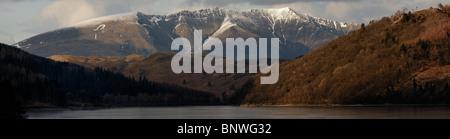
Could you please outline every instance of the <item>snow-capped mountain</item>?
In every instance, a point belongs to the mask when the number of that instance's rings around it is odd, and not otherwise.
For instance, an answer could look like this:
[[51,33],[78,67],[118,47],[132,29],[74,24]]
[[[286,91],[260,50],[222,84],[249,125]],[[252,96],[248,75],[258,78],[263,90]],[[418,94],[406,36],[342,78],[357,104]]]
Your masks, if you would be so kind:
[[291,59],[303,55],[325,43],[358,28],[358,24],[332,21],[306,15],[297,12],[289,8],[273,9],[258,9],[243,11],[229,10],[218,8],[212,8],[195,11],[184,11],[167,15],[148,15],[141,13],[134,14],[132,13],[99,18],[86,21],[72,27],[41,34],[16,44],[16,46],[30,52],[41,56],[64,55],[89,56],[95,55],[106,56],[127,56],[133,54],[138,54],[149,55],[159,51],[171,52],[170,47],[173,39],[180,37],[184,37],[188,39],[193,43],[193,34],[194,30],[203,30],[203,42],[210,37],[218,38],[224,41],[227,38],[236,38],[240,37],[245,38],[253,37],[258,38],[280,38],[280,57],[286,59]]

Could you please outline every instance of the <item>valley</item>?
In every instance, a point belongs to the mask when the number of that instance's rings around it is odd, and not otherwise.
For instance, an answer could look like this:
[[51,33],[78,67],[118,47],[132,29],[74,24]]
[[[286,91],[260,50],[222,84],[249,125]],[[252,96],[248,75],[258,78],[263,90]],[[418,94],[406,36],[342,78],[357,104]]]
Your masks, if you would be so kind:
[[[81,107],[162,106],[209,105],[269,106],[421,106],[448,105],[450,101],[450,49],[450,7],[447,5],[413,12],[402,12],[361,25],[318,18],[297,12],[289,8],[271,9],[257,9],[242,11],[213,8],[190,11],[183,11],[165,15],[149,15],[139,12],[103,17],[89,20],[73,26],[43,33],[22,41],[12,46],[2,44],[0,48],[0,87],[7,92],[2,94],[5,99],[3,106],[12,105],[9,110],[16,114],[23,114],[23,107],[63,107]],[[227,38],[257,39],[279,37],[279,55],[280,65],[278,82],[274,84],[261,84],[261,77],[270,76],[260,72],[256,74],[249,72],[250,68],[234,70],[246,73],[210,73],[203,70],[195,71],[195,62],[187,62],[194,73],[175,74],[171,67],[172,58],[180,51],[171,50],[170,46],[175,38],[184,37],[194,46],[194,30],[203,30],[201,43],[208,44],[208,40],[215,38],[225,43]],[[208,52],[203,50],[205,46],[200,46],[200,50],[190,50],[194,52],[203,52],[196,58],[203,58]],[[248,65],[249,59],[235,59],[234,68],[240,62]]]
[[132,77],[136,79],[145,78],[150,81],[173,84],[196,89],[208,92],[210,92],[216,96],[222,98],[231,96],[235,91],[243,86],[243,84],[254,74],[240,74],[236,73],[230,74],[209,74],[205,73],[193,74],[186,73],[176,74],[171,70],[171,61],[174,54],[165,52],[160,52],[150,56],[136,55],[131,55],[124,58],[116,57],[100,57],[96,56],[88,57],[81,57],[65,55],[57,55],[48,58],[55,60],[55,61],[66,62],[77,64],[93,69],[96,67],[100,67],[117,73],[121,73],[128,77]]

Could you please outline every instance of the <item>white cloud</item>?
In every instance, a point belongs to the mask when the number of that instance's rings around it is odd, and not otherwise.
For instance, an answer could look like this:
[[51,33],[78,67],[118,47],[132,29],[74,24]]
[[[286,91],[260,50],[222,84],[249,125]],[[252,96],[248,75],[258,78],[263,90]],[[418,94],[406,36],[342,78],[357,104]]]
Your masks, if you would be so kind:
[[353,3],[335,2],[329,2],[325,8],[324,15],[327,16],[335,17],[337,19],[342,19],[348,16],[349,12],[352,11],[359,10],[361,6],[358,7],[357,4]]
[[[146,12],[150,14],[159,14],[166,13],[171,10],[171,8],[163,8],[171,5],[174,6],[174,2],[162,0],[151,0],[153,1],[145,0],[55,0],[55,1],[43,8],[34,20],[29,23],[36,25],[32,28],[27,31],[34,32],[41,32],[45,30],[52,30],[57,28],[66,27],[72,26],[76,24],[86,20],[103,16],[125,13],[134,11],[135,12],[139,11]],[[159,12],[163,10],[168,11],[166,12]]]
[[9,44],[11,45],[12,44],[16,43],[14,39],[13,35],[6,33],[0,32],[0,43]]
[[52,26],[56,25],[59,27],[65,27],[70,26],[85,20],[97,17],[102,14],[99,12],[103,12],[103,10],[95,9],[94,6],[85,0],[57,0],[44,8],[35,19],[38,23],[43,23],[44,27],[46,25],[44,24],[51,22],[55,24],[51,24]]

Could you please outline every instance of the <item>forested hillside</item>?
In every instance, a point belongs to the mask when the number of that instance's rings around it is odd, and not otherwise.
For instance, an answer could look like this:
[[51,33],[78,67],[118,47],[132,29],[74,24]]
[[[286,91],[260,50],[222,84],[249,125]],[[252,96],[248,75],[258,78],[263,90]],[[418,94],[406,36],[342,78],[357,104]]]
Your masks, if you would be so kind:
[[181,87],[173,85],[151,82],[144,78],[138,79],[125,77],[124,75],[112,72],[99,68],[91,69],[76,65],[63,62],[58,62],[33,55],[16,48],[1,44],[0,49],[0,81],[2,81],[2,86],[12,85],[12,89],[5,91],[3,89],[1,95],[7,95],[13,92],[18,101],[25,106],[37,107],[48,106],[52,107],[55,106],[61,107],[74,106],[112,106],[171,105],[215,104],[218,99],[210,94],[200,91]]
[[385,17],[366,26],[363,24],[359,30],[351,32],[315,50],[301,58],[285,62],[280,67],[280,79],[278,83],[273,85],[260,85],[259,76],[254,77],[252,81],[234,96],[234,101],[243,104],[268,105],[305,104],[426,104],[450,104],[450,98],[450,16],[450,7],[441,5],[437,7],[415,12],[399,12],[391,17]]

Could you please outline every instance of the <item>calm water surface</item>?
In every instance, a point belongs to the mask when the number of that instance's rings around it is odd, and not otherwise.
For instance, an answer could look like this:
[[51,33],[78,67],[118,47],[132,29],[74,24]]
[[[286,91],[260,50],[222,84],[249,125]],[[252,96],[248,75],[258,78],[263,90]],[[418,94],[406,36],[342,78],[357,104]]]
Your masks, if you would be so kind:
[[91,110],[58,110],[30,109],[27,113],[29,119],[374,119],[430,119],[443,118],[450,119],[450,107],[258,107],[254,108],[229,106],[190,106],[188,107],[149,107],[127,108],[118,108]]

